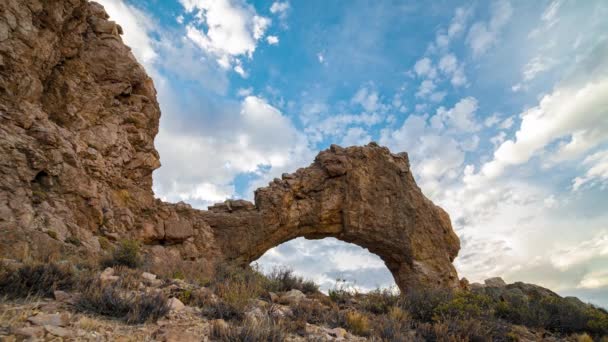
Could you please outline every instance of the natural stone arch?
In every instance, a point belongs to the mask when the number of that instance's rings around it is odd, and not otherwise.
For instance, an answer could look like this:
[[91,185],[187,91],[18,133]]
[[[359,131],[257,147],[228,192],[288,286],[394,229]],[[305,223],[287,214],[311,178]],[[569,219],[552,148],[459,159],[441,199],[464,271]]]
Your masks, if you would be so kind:
[[298,237],[313,239],[331,237],[360,246],[379,256],[393,275],[398,286],[403,291],[420,286],[458,287],[458,277],[452,263],[459,250],[459,240],[453,231],[447,213],[427,199],[416,184],[410,170],[407,153],[391,154],[388,149],[373,143],[367,146],[343,148],[334,146],[318,155],[313,164],[292,174],[284,174],[281,179],[276,179],[267,187],[258,189],[255,194],[255,205],[244,201],[230,201],[211,207],[205,218],[214,230],[216,240],[221,246],[225,259],[247,264],[263,255],[268,249]]
[[[2,42],[0,84],[0,211],[0,257],[46,260],[55,255],[92,255],[105,253],[102,246],[125,239],[140,239],[151,266],[169,264],[171,259],[194,266],[203,265],[211,276],[213,267],[230,260],[246,264],[274,246],[299,236],[311,238],[332,237],[364,247],[382,258],[402,290],[421,285],[455,287],[459,284],[452,261],[458,253],[459,242],[451,227],[448,215],[424,196],[413,180],[406,153],[394,154],[375,144],[344,149],[336,146],[320,153],[312,165],[276,180],[255,193],[255,205],[246,201],[229,201],[204,211],[194,209],[184,203],[170,204],[154,198],[151,173],[161,165],[153,142],[159,127],[160,111],[153,82],[120,37],[122,28],[110,20],[101,5],[85,0],[47,0],[33,6],[26,0],[0,1],[0,17],[9,15],[15,27]],[[68,242],[80,241],[78,247]]]

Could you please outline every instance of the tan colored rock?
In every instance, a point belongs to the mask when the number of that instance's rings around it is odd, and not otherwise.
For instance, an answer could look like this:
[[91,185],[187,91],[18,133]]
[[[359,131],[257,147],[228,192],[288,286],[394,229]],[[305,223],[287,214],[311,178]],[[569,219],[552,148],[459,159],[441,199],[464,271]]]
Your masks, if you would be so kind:
[[[314,239],[332,237],[364,247],[381,257],[402,290],[420,286],[458,288],[459,281],[452,263],[459,250],[459,240],[453,231],[447,213],[427,199],[415,183],[406,153],[395,154],[373,143],[363,147],[333,147],[320,153],[311,165],[275,180],[255,193],[255,201],[231,200],[210,207],[208,211],[195,210],[185,203],[169,204],[155,199],[152,189],[152,172],[161,165],[153,142],[159,126],[160,111],[153,82],[122,40],[120,26],[108,18],[101,5],[84,0],[54,0],[42,1],[0,0],[0,23],[12,23],[9,29],[0,28],[0,159],[0,256],[16,259],[47,259],[52,255],[100,252],[100,240],[142,239],[152,267],[162,267],[175,260],[196,265],[212,276],[217,264],[227,262],[247,265],[275,246],[298,237]],[[81,248],[63,241],[67,237],[76,236],[81,240]]]
[[61,327],[66,326],[69,322],[69,316],[66,314],[51,314],[42,313],[28,318],[29,322],[35,325],[44,326],[48,326]]
[[65,338],[71,337],[73,336],[73,332],[71,330],[57,326],[47,325],[45,325],[44,328],[47,332],[55,336]]
[[141,274],[142,278],[143,278],[150,281],[153,281],[157,279],[157,276],[154,274],[148,272],[144,272]]
[[302,292],[301,291],[296,289],[291,290],[281,294],[280,298],[278,300],[279,303],[286,304],[296,304],[300,302],[302,300],[306,298],[306,295]]
[[172,298],[170,298],[167,303],[168,303],[169,309],[172,311],[180,311],[184,309],[185,307],[185,305],[178,299],[174,297]]
[[63,301],[61,302],[69,301],[72,297],[70,294],[64,291],[58,290],[57,290],[53,292],[54,296],[54,298],[58,301]]
[[114,275],[114,269],[110,267],[107,267],[105,270],[100,273],[99,278],[102,282],[112,282],[117,281],[120,277]]
[[13,334],[21,337],[35,339],[44,337],[45,331],[43,327],[37,326],[33,326],[31,327],[25,327],[13,329],[12,332]]

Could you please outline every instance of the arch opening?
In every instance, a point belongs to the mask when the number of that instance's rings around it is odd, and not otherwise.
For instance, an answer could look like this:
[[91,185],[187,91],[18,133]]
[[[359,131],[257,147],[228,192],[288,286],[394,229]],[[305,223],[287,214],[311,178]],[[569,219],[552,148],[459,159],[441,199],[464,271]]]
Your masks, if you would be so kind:
[[333,237],[327,237],[319,239],[308,239],[304,237],[299,237],[280,244],[268,250],[260,257],[251,263],[259,266],[264,273],[268,273],[278,267],[286,267],[293,270],[295,274],[309,280],[313,281],[320,286],[320,290],[324,292],[337,287],[352,289],[362,292],[367,292],[377,289],[385,289],[398,290],[395,280],[391,272],[381,258],[367,249],[356,244],[343,241]]

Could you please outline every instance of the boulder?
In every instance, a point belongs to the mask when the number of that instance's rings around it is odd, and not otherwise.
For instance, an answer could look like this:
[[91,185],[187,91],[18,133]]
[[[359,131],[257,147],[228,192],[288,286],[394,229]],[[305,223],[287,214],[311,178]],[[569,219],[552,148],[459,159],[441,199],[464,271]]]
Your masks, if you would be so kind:
[[504,287],[507,285],[503,279],[499,277],[492,277],[494,278],[489,278],[484,281],[485,285],[489,287]]
[[306,298],[306,295],[302,292],[301,291],[296,289],[292,289],[292,290],[286,292],[282,294],[281,295],[278,301],[279,303],[286,304],[296,304],[300,302],[302,300]]
[[28,318],[29,322],[35,325],[42,326],[47,326],[62,327],[66,326],[69,322],[69,316],[66,314],[51,314],[42,313]]
[[168,300],[168,304],[169,308],[171,311],[175,311],[177,312],[183,310],[185,307],[185,305],[178,299],[174,297],[173,297]]

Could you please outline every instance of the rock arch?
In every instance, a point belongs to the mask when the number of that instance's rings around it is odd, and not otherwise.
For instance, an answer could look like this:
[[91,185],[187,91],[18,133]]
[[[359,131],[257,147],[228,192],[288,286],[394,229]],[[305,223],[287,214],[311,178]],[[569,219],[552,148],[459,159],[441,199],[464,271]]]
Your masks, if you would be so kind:
[[271,248],[298,237],[313,239],[331,237],[363,247],[381,258],[393,275],[397,284],[403,292],[418,286],[458,287],[458,278],[452,263],[459,250],[459,241],[452,229],[447,213],[427,199],[416,184],[410,170],[407,153],[393,154],[386,148],[371,142],[368,146],[343,148],[335,145],[319,154],[313,164],[292,174],[284,174],[281,179],[276,179],[267,187],[258,189],[255,194],[255,205],[244,201],[231,201],[210,207],[206,220],[215,228],[216,240],[221,244],[225,259],[246,263],[256,260]]
[[[50,254],[101,254],[104,246],[126,238],[142,240],[152,264],[165,264],[171,259],[206,266],[210,274],[216,264],[231,261],[246,264],[276,245],[299,236],[314,238],[332,237],[364,247],[382,258],[402,291],[418,286],[458,287],[458,278],[452,263],[459,250],[459,241],[452,229],[448,215],[424,196],[416,184],[410,170],[407,153],[391,154],[389,150],[373,143],[363,147],[341,148],[335,145],[319,154],[310,166],[274,180],[269,186],[255,191],[255,203],[238,200],[212,206],[206,211],[197,210],[184,203],[170,204],[154,198],[151,173],[161,165],[153,142],[159,127],[160,111],[153,82],[122,40],[120,26],[109,19],[101,5],[85,0],[51,0],[33,3],[23,0],[0,1],[0,22],[13,23],[0,39],[0,244],[0,257],[28,259],[47,259]],[[80,241],[76,246],[68,241]]]

